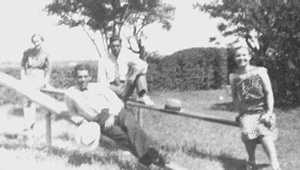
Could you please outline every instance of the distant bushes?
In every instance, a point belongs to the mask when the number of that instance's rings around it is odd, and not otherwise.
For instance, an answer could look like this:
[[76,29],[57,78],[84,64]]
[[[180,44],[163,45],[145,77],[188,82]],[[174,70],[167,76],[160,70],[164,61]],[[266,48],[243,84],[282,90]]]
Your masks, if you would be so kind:
[[[51,75],[51,85],[58,88],[67,88],[75,84],[74,79],[72,75],[73,74],[72,70],[74,66],[66,63],[59,63],[61,64],[57,64],[53,67]],[[89,65],[91,70],[92,81],[96,81],[97,77],[97,65],[98,65],[97,61],[81,61],[76,63],[84,63]]]
[[148,80],[150,89],[153,90],[185,90],[214,89],[219,88],[223,85],[227,84],[228,76],[227,49],[223,48],[190,48],[192,49],[183,50],[175,53],[169,56],[162,58],[149,58]]

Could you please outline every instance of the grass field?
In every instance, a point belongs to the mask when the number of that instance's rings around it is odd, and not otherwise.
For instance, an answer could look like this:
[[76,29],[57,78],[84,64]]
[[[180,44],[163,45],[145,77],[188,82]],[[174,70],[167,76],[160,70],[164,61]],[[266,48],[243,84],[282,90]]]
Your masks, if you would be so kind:
[[[186,118],[153,112],[148,112],[143,110],[143,126],[148,133],[161,144],[162,151],[169,154],[170,159],[191,170],[243,170],[243,164],[245,163],[246,155],[244,148],[240,140],[240,134],[238,128]],[[49,150],[45,147],[44,122],[41,115],[40,120],[34,132],[34,138],[18,138],[8,135],[0,135],[0,157],[1,159],[0,170],[37,169],[50,170],[54,169],[59,170],[105,170],[109,169],[116,170],[122,169],[126,170],[137,169],[135,159],[127,153],[116,150],[110,150],[102,147],[95,151],[90,152],[80,148],[74,143],[74,135],[76,128],[64,121],[54,121],[53,126],[53,149]],[[236,113],[231,112],[228,108],[228,104],[231,100],[224,90],[213,90],[209,91],[173,92],[154,92],[151,94],[158,105],[164,105],[166,98],[171,97],[181,99],[183,103],[184,108],[198,112],[202,114],[207,114],[229,119],[234,119]],[[298,170],[300,167],[299,157],[300,159],[300,113],[299,115],[300,108],[294,108],[286,111],[276,109],[280,134],[277,143],[279,157],[283,170]],[[1,108],[0,125],[1,132],[10,131],[19,127],[22,123],[22,114],[19,108],[13,107],[10,105],[3,105]],[[259,164],[264,164],[268,163],[267,158],[263,152],[261,147],[258,147],[257,154],[257,159]],[[265,167],[264,170],[270,169],[269,167]]]

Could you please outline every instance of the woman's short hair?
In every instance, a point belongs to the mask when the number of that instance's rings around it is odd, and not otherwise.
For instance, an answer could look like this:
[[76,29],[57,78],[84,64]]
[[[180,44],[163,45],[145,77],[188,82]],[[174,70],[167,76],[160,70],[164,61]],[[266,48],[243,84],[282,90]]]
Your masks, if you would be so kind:
[[44,37],[41,35],[36,33],[32,35],[31,38],[31,42],[33,42],[33,39],[36,37],[40,38],[41,41],[44,41]]

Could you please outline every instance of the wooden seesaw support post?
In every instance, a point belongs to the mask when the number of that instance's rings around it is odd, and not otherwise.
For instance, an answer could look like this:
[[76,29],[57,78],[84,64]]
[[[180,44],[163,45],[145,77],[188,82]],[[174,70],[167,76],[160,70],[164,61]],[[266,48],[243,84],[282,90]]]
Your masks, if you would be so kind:
[[26,97],[42,106],[48,110],[48,112],[46,115],[46,136],[47,146],[51,146],[52,141],[51,132],[51,113],[58,114],[68,110],[66,106],[63,102],[59,102],[59,101],[37,90],[32,88],[32,87],[25,84],[22,81],[4,73],[0,72],[0,84],[7,87],[12,89],[25,96]]

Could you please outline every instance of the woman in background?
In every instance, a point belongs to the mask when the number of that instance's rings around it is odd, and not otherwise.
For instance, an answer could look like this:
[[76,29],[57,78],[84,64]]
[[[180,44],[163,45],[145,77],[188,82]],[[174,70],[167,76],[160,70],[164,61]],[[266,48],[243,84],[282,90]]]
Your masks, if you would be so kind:
[[[39,89],[44,87],[48,84],[50,75],[50,65],[48,52],[47,54],[42,47],[42,43],[44,42],[44,38],[41,35],[37,34],[33,34],[31,37],[31,41],[33,45],[33,48],[30,48],[26,50],[23,54],[22,60],[21,63],[21,80],[22,80],[28,85],[36,89]],[[25,121],[25,126],[24,130],[28,130],[33,128],[35,123],[36,118],[36,114],[37,104],[27,99],[24,99],[23,108],[24,115]]]
[[242,131],[242,140],[245,145],[249,158],[246,167],[247,170],[252,170],[256,168],[255,159],[255,151],[257,144],[261,143],[271,163],[272,168],[275,170],[280,170],[279,161],[278,163],[277,153],[274,142],[276,140],[278,133],[275,124],[275,115],[273,111],[274,99],[270,80],[266,68],[254,66],[250,64],[251,57],[247,48],[242,48],[237,51],[237,56],[234,58],[237,65],[236,71],[230,75],[230,82],[232,89],[233,102],[239,114],[237,120],[240,124]]

